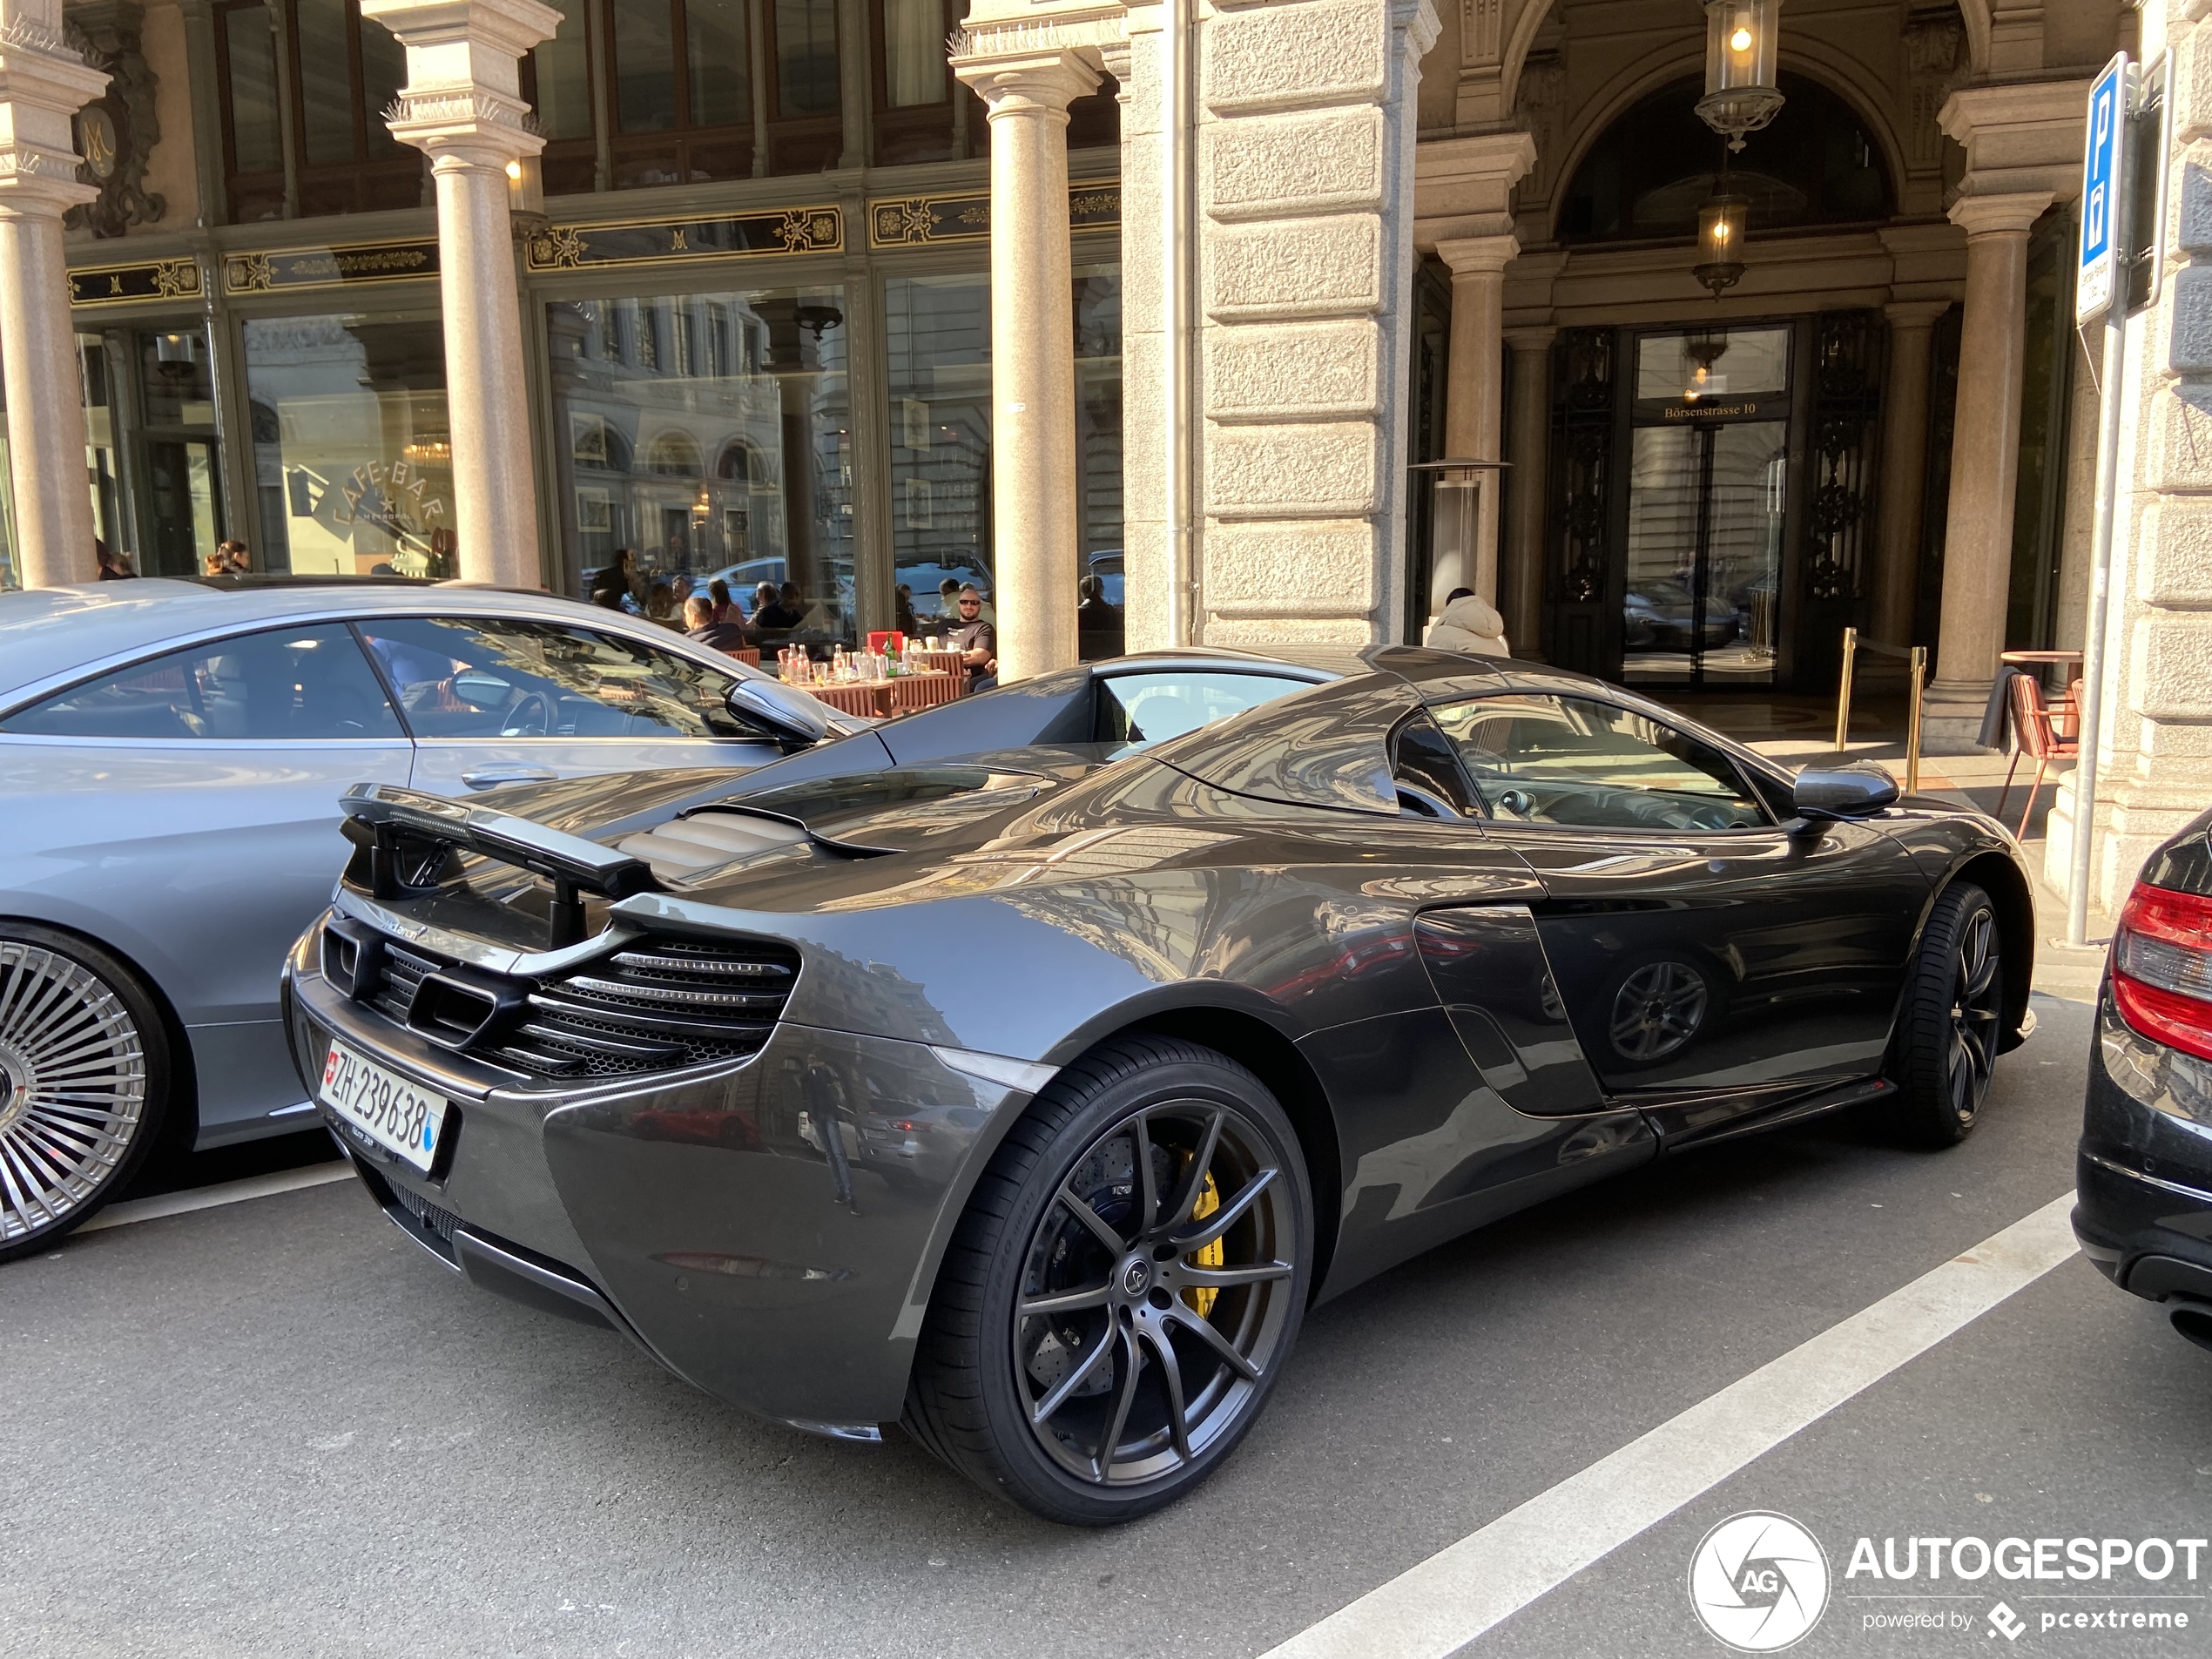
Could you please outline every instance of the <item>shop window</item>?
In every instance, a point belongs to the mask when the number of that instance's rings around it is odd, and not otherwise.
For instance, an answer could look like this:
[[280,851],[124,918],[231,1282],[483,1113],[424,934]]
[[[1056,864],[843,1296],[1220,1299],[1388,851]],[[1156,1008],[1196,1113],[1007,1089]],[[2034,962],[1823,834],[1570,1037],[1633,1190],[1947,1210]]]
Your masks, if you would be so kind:
[[647,583],[683,574],[700,586],[719,576],[745,603],[760,581],[799,585],[807,620],[800,636],[819,641],[854,637],[853,522],[843,290],[830,288],[556,301],[544,308],[557,415],[570,435],[560,489],[565,589],[585,593],[590,575],[628,549]]
[[[1076,270],[1075,296],[1077,442],[1082,493],[1078,516],[1079,592],[1086,646],[1095,634],[1113,647],[1089,654],[1119,655],[1123,597],[1123,423],[1122,288],[1118,265]],[[1082,585],[1084,577],[1097,578],[1095,590]]]
[[341,314],[246,320],[242,326],[260,512],[256,563],[271,570],[340,575],[451,575],[455,569],[453,492],[442,327],[435,316],[405,320]]
[[[138,567],[143,576],[196,576],[223,536],[219,438],[216,428],[212,371],[205,330],[197,325],[138,330],[117,341],[134,360],[126,371],[136,388],[137,415],[133,459],[137,467]],[[111,351],[111,364],[122,354]]]
[[[989,596],[995,585],[990,475],[992,444],[989,283],[982,274],[890,278],[886,286],[894,583],[908,588],[912,604],[925,622],[939,616],[941,584],[973,583]],[[1074,316],[1081,500],[1078,512],[1079,577],[1098,577],[1097,600],[1118,612],[1123,598],[1121,282],[1117,266],[1076,268]]]
[[[1688,239],[1696,234],[1697,207],[1718,189],[1719,141],[1694,112],[1703,83],[1683,79],[1642,99],[1612,124],[1583,157],[1562,197],[1557,228],[1561,240]],[[1814,81],[1785,72],[1778,79],[1787,100],[1770,126],[1750,135],[1745,151],[1730,160],[1729,189],[1750,199],[1750,230],[1754,234],[1781,228],[1873,222],[1888,218],[1894,195],[1873,137],[1844,101]]]
[[989,491],[992,434],[989,283],[981,275],[894,277],[887,281],[885,311],[892,439],[892,544],[894,583],[907,588],[914,608],[926,624],[939,617],[941,583],[974,583],[988,597],[993,592],[993,528]]
[[419,206],[425,193],[423,158],[393,138],[382,117],[407,78],[403,50],[387,29],[360,16],[357,0],[275,0],[275,12],[262,0],[219,0],[216,8],[219,80],[233,219],[247,220],[286,217],[286,155],[293,157],[296,196],[289,209],[299,217]]

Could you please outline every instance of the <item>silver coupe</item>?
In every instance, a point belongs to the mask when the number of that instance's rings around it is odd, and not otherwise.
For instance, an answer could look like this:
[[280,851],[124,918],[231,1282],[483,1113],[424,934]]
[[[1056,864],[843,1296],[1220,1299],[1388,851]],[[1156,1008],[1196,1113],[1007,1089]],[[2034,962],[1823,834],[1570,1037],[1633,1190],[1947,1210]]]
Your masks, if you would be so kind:
[[[550,596],[451,585],[289,582],[231,583],[146,579],[0,595],[0,1261],[29,1251],[81,1222],[126,1181],[157,1139],[202,1149],[316,1124],[288,1055],[279,1015],[278,972],[287,948],[325,906],[348,848],[338,834],[340,795],[354,782],[377,781],[449,795],[622,771],[759,765],[794,746],[742,709],[769,676],[649,621]],[[825,736],[867,725],[806,698]]]

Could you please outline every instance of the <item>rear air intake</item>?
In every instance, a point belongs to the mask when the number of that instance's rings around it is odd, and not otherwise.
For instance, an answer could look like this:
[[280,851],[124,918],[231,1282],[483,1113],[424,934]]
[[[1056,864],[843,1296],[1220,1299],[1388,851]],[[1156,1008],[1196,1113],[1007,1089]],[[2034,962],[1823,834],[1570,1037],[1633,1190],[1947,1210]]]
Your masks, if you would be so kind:
[[752,1054],[763,1045],[784,1008],[799,968],[796,954],[773,946],[727,946],[660,942],[633,947],[532,992],[522,1025],[492,1053],[543,1076],[602,1076],[665,1069]]
[[499,976],[467,969],[378,935],[375,948],[326,946],[325,962],[345,970],[332,981],[361,1002],[429,1040],[498,1067],[529,1076],[583,1080],[652,1073],[750,1056],[764,1046],[788,999],[799,968],[796,952],[775,944],[699,944],[662,939],[640,940],[563,975],[536,980]]

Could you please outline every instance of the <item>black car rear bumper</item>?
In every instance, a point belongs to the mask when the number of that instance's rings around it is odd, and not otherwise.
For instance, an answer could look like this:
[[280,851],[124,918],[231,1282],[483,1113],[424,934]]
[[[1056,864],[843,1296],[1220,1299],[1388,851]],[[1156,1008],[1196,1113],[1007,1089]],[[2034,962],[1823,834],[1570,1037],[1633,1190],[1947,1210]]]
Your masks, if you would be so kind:
[[286,965],[287,1017],[296,1059],[312,1083],[334,1037],[450,1101],[449,1143],[428,1176],[324,1110],[372,1197],[404,1232],[477,1285],[555,1313],[614,1325],[688,1381],[745,1408],[822,1433],[852,1433],[898,1417],[936,1264],[981,1163],[1031,1094],[963,1069],[990,1061],[927,1044],[779,1023],[760,1052],[742,1061],[562,1089],[510,1075],[437,1046],[342,993],[318,970],[313,931]]
[[2072,1220],[2085,1253],[2107,1276],[2132,1292],[2160,1302],[2179,1298],[2212,1302],[2212,1064],[2159,1045],[2135,1033],[2119,1019],[2107,992],[2100,998],[2096,1035],[2090,1062],[2083,1134],[2077,1157],[2077,1205]]

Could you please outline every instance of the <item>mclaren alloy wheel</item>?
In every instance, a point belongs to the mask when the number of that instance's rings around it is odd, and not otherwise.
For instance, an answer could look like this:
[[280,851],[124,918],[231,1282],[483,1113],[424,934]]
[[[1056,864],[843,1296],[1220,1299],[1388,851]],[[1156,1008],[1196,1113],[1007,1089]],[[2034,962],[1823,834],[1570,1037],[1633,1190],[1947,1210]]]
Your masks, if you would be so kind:
[[945,1264],[925,1330],[907,1413],[908,1427],[957,1469],[1049,1519],[1086,1525],[1129,1520],[1171,1501],[1204,1478],[1250,1427],[1290,1352],[1308,1292],[1312,1226],[1305,1168],[1289,1121],[1257,1077],[1222,1055],[1177,1040],[1121,1039],[1069,1069],[1008,1136],[978,1187]]
[[1944,890],[1932,908],[1907,981],[1904,1019],[1898,1037],[1892,1079],[1900,1086],[1894,1116],[1905,1136],[1921,1144],[1942,1148],[1964,1139],[1976,1126],[1989,1093],[2003,1027],[2004,982],[2000,932],[1993,903],[1982,888],[1960,881]]
[[136,977],[105,952],[71,935],[23,924],[0,924],[0,1261],[38,1249],[86,1220],[130,1177],[154,1139],[165,1097],[167,1049],[160,1019]]

